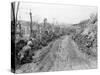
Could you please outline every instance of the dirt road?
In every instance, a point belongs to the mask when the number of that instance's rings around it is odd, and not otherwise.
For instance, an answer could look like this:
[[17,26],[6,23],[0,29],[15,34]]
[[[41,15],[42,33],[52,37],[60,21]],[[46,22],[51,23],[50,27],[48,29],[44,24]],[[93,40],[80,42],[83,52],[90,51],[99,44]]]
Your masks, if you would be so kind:
[[79,51],[77,46],[74,41],[73,42],[69,36],[65,36],[61,39],[58,39],[51,44],[53,44],[51,48],[50,49],[50,50],[45,56],[43,59],[43,60],[40,61],[38,65],[37,65],[34,63],[26,64],[20,68],[20,69],[16,71],[17,73],[22,72],[42,72],[53,71],[57,71],[70,70],[79,69],[83,69],[96,68],[97,67],[96,63],[97,65],[97,61],[96,60],[92,60],[87,57],[86,55]]

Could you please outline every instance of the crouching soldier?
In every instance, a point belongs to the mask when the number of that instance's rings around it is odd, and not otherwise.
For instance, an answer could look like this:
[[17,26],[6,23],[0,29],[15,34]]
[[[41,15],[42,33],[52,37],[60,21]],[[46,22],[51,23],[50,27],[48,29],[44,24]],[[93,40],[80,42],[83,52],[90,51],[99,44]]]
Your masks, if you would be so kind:
[[31,51],[31,49],[32,41],[28,41],[27,45],[25,45],[22,49],[18,54],[18,55],[20,58],[19,59],[21,60],[26,56],[30,55]]

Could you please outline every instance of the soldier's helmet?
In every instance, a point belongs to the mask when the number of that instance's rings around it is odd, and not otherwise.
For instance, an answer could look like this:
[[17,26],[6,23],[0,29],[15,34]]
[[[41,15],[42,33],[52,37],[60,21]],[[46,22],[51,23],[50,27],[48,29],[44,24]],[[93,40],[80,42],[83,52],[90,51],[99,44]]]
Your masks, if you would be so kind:
[[32,44],[32,41],[28,41],[27,44],[29,46],[33,45]]

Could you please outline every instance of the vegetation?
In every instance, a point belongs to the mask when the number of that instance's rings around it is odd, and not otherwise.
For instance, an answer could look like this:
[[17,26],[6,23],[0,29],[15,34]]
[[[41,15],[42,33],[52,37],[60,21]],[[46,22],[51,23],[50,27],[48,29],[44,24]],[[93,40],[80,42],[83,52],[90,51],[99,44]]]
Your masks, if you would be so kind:
[[[93,15],[94,16],[89,19],[88,21],[85,21],[86,23],[85,24],[82,24],[82,22],[81,22],[81,25],[86,25],[84,26],[85,28],[84,29],[83,28],[81,28],[82,31],[79,33],[74,34],[73,39],[77,43],[78,46],[80,51],[80,50],[85,53],[89,55],[91,55],[96,57],[97,56],[97,15],[95,15],[95,16]],[[93,19],[91,20],[91,19]],[[84,22],[83,22],[84,23]],[[80,23],[79,23],[80,24]],[[82,27],[83,27],[83,26]],[[83,30],[82,30],[83,29]]]

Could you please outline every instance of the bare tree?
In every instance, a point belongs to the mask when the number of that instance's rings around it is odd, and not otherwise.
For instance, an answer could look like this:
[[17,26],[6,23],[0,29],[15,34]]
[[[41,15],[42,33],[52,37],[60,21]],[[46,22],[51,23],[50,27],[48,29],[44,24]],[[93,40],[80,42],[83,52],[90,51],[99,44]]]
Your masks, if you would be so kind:
[[16,13],[16,24],[18,22],[17,18],[18,16],[19,6],[20,2],[18,2]]
[[90,22],[95,23],[97,21],[98,17],[97,18],[97,13],[95,14],[92,13],[90,16]]
[[15,2],[14,2],[12,3],[11,4],[11,17],[12,19],[11,20],[15,22]]
[[47,18],[44,18],[44,26],[46,26],[47,20]]
[[20,2],[18,2],[16,12],[16,17],[15,21],[16,23],[15,22],[17,28],[17,25],[19,25],[19,27],[20,33],[19,31],[19,36],[22,37],[22,33],[21,29],[22,31],[21,25],[18,21],[18,15]]
[[32,37],[32,12],[30,10],[30,37]]

